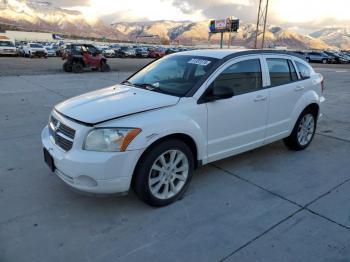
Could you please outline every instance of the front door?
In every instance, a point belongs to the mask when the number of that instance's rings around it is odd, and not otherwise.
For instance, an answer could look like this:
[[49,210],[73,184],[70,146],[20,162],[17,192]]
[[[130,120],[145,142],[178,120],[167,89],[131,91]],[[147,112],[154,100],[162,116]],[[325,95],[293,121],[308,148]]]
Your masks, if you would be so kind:
[[214,77],[208,88],[214,88],[219,86],[232,88],[235,95],[231,98],[207,103],[208,117],[208,161],[213,161],[249,150],[262,145],[264,141],[269,99],[267,90],[263,88],[263,74],[261,69],[262,59],[258,56],[249,56],[249,57],[237,59],[233,61],[226,66],[218,73]]

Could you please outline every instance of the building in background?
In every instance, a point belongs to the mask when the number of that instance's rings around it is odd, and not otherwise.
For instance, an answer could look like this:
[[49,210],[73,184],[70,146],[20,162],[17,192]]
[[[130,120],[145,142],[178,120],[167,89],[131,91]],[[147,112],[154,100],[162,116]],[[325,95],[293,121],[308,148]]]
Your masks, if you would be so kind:
[[11,39],[13,39],[17,41],[44,41],[42,42],[49,41],[53,41],[53,35],[50,33],[35,32],[23,31],[16,31],[6,30],[5,33],[0,33],[0,35],[2,35],[6,36]]

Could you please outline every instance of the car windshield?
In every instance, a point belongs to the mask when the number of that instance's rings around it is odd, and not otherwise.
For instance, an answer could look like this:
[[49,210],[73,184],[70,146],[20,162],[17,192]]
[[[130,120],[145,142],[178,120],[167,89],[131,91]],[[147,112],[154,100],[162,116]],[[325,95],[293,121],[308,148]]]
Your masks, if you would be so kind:
[[33,48],[43,48],[43,46],[39,44],[30,44],[30,47]]
[[212,67],[218,59],[200,56],[178,55],[174,56],[171,56],[160,59],[152,63],[141,70],[129,79],[126,83],[142,88],[145,88],[152,91],[160,92],[181,97],[185,95]]
[[10,41],[0,41],[0,46],[10,47],[14,47],[14,44]]

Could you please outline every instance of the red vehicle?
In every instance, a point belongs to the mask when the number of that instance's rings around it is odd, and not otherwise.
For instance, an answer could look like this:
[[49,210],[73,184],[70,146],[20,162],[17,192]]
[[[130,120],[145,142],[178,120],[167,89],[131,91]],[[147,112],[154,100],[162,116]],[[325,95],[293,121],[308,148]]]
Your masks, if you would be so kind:
[[151,58],[160,58],[166,55],[165,50],[162,48],[153,48],[149,50],[149,52],[148,56]]
[[67,60],[63,65],[63,71],[68,72],[80,73],[84,71],[84,68],[91,68],[91,70],[95,71],[99,70],[103,72],[107,72],[110,71],[110,67],[107,63],[107,59],[103,56],[97,48],[92,45],[88,44],[71,44],[63,51],[62,58],[63,60]]

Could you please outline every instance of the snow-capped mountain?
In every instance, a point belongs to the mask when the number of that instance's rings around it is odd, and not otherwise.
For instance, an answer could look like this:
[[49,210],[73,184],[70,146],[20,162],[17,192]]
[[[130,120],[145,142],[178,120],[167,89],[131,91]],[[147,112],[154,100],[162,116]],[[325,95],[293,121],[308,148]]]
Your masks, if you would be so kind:
[[[4,24],[22,28],[26,30],[35,30],[79,36],[100,38],[105,37],[110,39],[135,41],[137,37],[150,36],[154,35],[159,36],[159,39],[179,42],[182,44],[214,43],[219,43],[219,35],[208,36],[208,21],[197,22],[185,21],[167,21],[129,22],[119,22],[108,25],[96,18],[88,18],[80,12],[65,9],[57,7],[49,2],[38,0],[0,0],[0,25]],[[303,35],[290,30],[274,26],[269,26],[265,38],[267,46],[286,46],[290,48],[303,49],[311,48],[314,49],[321,49],[330,48],[336,46],[346,49],[350,49],[350,29],[338,28],[326,28],[309,35],[310,36]],[[232,34],[232,44],[238,46],[253,47],[255,34],[255,24],[241,22],[240,28],[237,33]],[[227,34],[225,37],[227,41]]]
[[123,38],[122,34],[108,26],[98,19],[88,19],[79,12],[60,8],[53,6],[50,2],[40,1],[12,0],[0,0],[0,23],[1,23],[13,26],[17,26],[29,30],[39,30],[72,35],[96,37],[106,36],[112,38]]
[[[178,40],[183,44],[202,43],[207,43],[209,38],[211,43],[218,42],[219,40],[219,35],[213,35],[209,37],[208,32],[208,21],[198,22],[192,22],[157,21],[151,22],[115,23],[111,25],[114,28],[125,34],[130,39],[135,39],[137,36],[152,35],[156,34],[163,38],[167,38],[171,41]],[[303,49],[311,48],[314,49],[324,49],[330,47],[325,42],[319,39],[297,33],[289,30],[271,26],[265,34],[266,46],[286,46],[290,48]],[[255,25],[248,23],[241,23],[239,31],[232,34],[232,41],[233,45],[251,47],[254,45],[255,33]]]
[[325,28],[321,30],[311,33],[310,36],[320,39],[327,43],[327,44],[336,46],[342,49],[345,49],[350,50],[350,27],[333,27],[331,28]]

